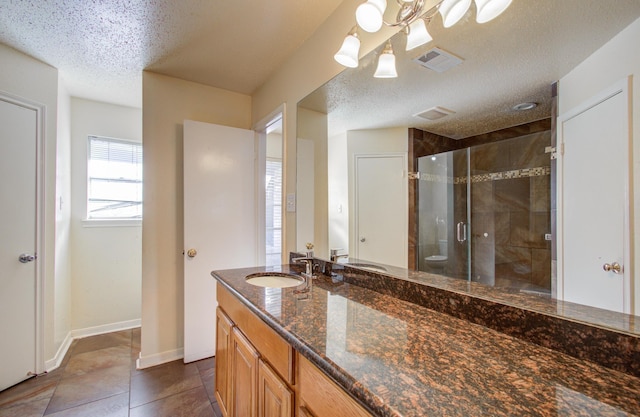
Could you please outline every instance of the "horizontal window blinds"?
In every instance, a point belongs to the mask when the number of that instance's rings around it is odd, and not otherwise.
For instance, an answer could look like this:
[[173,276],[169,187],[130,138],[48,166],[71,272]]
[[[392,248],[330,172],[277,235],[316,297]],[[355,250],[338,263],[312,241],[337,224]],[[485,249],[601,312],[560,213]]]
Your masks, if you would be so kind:
[[88,145],[88,164],[87,169],[88,177],[87,219],[117,219],[140,218],[142,213],[142,147],[140,143],[108,138],[89,136]]

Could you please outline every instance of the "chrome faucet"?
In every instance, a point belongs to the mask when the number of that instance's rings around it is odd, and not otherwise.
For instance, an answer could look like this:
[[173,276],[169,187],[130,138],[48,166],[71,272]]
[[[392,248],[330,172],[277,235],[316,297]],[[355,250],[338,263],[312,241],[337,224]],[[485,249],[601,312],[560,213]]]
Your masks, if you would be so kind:
[[[293,258],[292,261],[294,263],[305,263],[305,272],[301,273],[301,275],[304,279],[305,282],[304,287],[294,290],[295,294],[304,294],[309,293],[312,287],[312,283],[314,278],[313,274],[314,264],[314,259],[308,251],[307,256],[303,257]],[[307,295],[304,299],[308,299]]]
[[305,257],[294,258],[291,260],[295,263],[304,263],[305,265],[305,271],[306,272],[302,273],[303,277],[308,278],[313,278],[314,257],[307,257],[309,256]]
[[346,254],[344,254],[338,255],[338,251],[343,250],[341,249],[331,249],[330,252],[330,261],[333,262],[337,262],[339,258],[343,258],[342,257],[346,258],[350,255]]

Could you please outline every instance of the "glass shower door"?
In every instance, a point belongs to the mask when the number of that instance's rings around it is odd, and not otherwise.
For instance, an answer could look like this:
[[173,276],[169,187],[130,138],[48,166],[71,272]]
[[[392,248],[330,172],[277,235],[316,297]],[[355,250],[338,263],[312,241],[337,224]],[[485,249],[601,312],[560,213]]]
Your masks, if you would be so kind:
[[417,265],[419,270],[466,280],[470,279],[470,244],[471,228],[469,216],[469,150],[465,149],[426,156],[418,158],[419,179],[417,196],[418,200],[418,211],[417,226],[418,230]]
[[418,159],[419,180],[417,190],[417,266],[419,270],[480,283],[491,286],[548,295],[552,293],[551,256],[551,199],[550,158],[546,150],[550,143],[550,131],[545,131],[460,150],[425,156]]

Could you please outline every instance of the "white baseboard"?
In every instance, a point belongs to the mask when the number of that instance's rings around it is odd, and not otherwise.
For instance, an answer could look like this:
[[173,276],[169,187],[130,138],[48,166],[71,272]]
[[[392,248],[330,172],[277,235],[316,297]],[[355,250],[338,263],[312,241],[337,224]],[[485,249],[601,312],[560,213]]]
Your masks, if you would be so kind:
[[68,332],[66,336],[61,345],[52,359],[45,361],[45,369],[47,373],[59,367],[73,341],[73,337],[71,336],[71,332]]
[[141,320],[138,319],[126,321],[80,329],[73,330],[68,333],[53,359],[45,360],[45,368],[47,372],[49,372],[59,367],[73,341],[73,340],[118,331],[141,327]]
[[114,323],[97,326],[81,329],[72,330],[71,333],[73,340],[112,332],[131,329],[136,328],[141,326],[141,319],[135,319],[133,320],[125,321]]
[[184,355],[184,363],[188,363],[208,358],[215,356],[215,349],[211,349],[211,350],[202,351],[197,353],[193,353],[189,355]]
[[177,360],[184,358],[184,349],[182,348],[146,356],[142,356],[142,352],[137,360],[136,365],[137,369],[143,369],[158,365]]

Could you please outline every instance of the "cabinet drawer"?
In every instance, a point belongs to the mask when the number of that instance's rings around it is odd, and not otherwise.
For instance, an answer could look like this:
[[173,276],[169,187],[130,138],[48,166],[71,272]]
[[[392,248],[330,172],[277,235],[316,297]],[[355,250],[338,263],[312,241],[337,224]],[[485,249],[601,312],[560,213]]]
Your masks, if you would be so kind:
[[280,336],[257,316],[253,313],[236,297],[217,282],[217,297],[219,306],[246,336],[260,353],[262,357],[266,359],[274,370],[279,374],[281,378],[291,385],[294,385],[294,349]]
[[318,368],[302,356],[298,354],[299,381],[298,379],[300,400],[298,414],[301,416],[331,417],[330,416],[353,417],[370,417],[371,415],[342,389],[321,372]]

